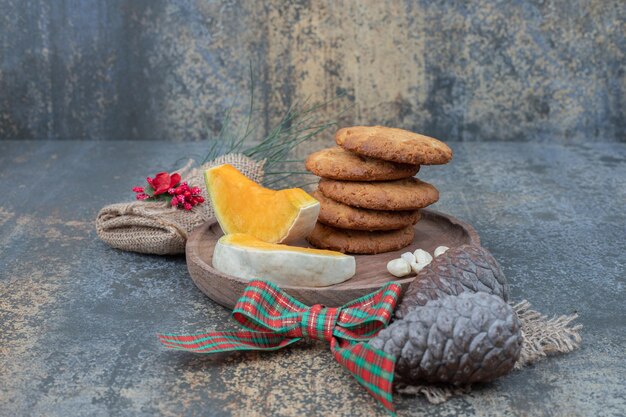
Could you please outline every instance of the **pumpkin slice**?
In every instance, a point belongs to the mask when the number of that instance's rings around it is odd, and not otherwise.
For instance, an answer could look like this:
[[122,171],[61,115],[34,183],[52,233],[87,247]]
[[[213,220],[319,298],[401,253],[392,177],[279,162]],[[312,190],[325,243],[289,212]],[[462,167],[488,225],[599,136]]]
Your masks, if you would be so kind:
[[250,235],[238,233],[223,236],[218,241],[215,247],[212,260],[213,267],[223,273],[247,280],[258,279],[265,279],[281,285],[321,287],[340,283],[352,277],[355,273],[356,264],[355,258],[335,251],[304,248],[264,242]]
[[208,193],[217,219],[225,234],[238,233],[250,234],[263,241],[271,243],[289,243],[305,237],[313,230],[320,210],[320,203],[301,189],[296,188],[277,191],[265,188],[249,179],[231,165],[226,164],[214,167],[205,171],[205,181],[208,189]]

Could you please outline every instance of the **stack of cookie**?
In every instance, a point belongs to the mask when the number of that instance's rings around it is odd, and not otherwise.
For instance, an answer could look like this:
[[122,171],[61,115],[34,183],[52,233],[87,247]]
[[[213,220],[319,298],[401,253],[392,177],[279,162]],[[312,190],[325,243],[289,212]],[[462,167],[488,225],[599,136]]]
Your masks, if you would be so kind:
[[321,178],[317,189],[312,195],[319,201],[321,206],[318,222],[307,240],[315,247],[340,251],[345,253],[372,254],[397,250],[409,245],[414,239],[414,225],[421,219],[419,210],[437,201],[440,195],[435,187],[414,177],[420,169],[420,165],[446,164],[452,157],[452,150],[439,140],[400,129],[381,127],[356,126],[340,129],[335,135],[336,147],[325,149],[312,154],[306,159],[306,168]]

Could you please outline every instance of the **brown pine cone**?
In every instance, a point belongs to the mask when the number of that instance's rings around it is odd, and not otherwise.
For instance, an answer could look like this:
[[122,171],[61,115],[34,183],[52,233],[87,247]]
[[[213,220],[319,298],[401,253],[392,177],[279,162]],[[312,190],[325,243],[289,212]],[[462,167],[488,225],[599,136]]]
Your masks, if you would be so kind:
[[497,295],[507,302],[509,289],[507,281],[496,260],[485,248],[474,245],[464,245],[449,250],[434,259],[431,263],[418,273],[415,279],[409,286],[395,312],[397,318],[404,318],[411,309],[447,295],[458,295],[464,292],[482,292]]
[[425,306],[417,306],[408,313],[404,319],[395,321],[370,341],[370,345],[396,357],[396,375],[403,381],[411,383],[425,383],[442,382],[460,385],[469,383],[489,381],[506,374],[512,369],[520,354],[522,343],[521,326],[517,316],[510,306],[499,297],[484,293],[463,293],[458,296],[447,296],[439,300],[429,301]]

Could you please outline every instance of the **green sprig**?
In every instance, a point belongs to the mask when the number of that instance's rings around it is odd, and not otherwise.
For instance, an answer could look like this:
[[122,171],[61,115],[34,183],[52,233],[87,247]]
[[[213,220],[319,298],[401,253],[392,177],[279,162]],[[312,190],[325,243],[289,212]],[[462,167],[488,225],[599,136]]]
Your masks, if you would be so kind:
[[[319,111],[342,95],[330,100],[318,103],[309,103],[309,99],[298,100],[291,104],[279,121],[270,129],[268,134],[255,144],[249,144],[253,139],[252,120],[256,113],[254,107],[255,102],[254,98],[255,82],[252,66],[250,64],[250,97],[247,114],[245,129],[241,132],[232,125],[232,112],[237,102],[236,98],[227,111],[219,133],[215,138],[209,139],[210,145],[202,164],[228,153],[241,153],[256,160],[265,160],[265,178],[264,185],[277,188],[302,185],[300,179],[310,174],[302,169],[303,160],[292,158],[294,149],[302,143],[313,138],[329,128],[337,124],[337,120],[323,121]],[[296,169],[290,169],[291,164],[298,164]]]

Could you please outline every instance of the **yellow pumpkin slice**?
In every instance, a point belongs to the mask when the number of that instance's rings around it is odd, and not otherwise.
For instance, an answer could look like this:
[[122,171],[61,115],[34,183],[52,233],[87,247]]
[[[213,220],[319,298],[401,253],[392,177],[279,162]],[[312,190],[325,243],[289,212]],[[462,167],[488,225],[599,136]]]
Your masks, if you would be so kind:
[[264,242],[250,235],[237,233],[223,236],[218,241],[214,250],[212,262],[214,268],[226,274],[247,280],[258,279],[265,279],[281,285],[321,287],[340,283],[352,277],[355,273],[356,264],[355,258],[335,251],[304,248]]
[[277,191],[265,188],[246,177],[230,164],[219,165],[205,171],[205,180],[208,192],[217,220],[225,234],[238,233],[250,234],[263,241],[271,243],[289,243],[308,236],[314,227],[320,210],[319,202],[301,189],[296,188]]

